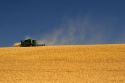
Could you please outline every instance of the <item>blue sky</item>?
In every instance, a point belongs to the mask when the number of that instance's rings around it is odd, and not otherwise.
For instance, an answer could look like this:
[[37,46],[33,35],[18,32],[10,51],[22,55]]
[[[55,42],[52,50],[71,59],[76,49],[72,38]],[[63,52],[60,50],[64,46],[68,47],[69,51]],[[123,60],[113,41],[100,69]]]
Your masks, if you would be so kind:
[[12,44],[28,37],[30,37],[46,43],[49,44],[90,44],[111,43],[125,43],[125,13],[125,1],[123,0],[0,0],[0,46],[11,46]]

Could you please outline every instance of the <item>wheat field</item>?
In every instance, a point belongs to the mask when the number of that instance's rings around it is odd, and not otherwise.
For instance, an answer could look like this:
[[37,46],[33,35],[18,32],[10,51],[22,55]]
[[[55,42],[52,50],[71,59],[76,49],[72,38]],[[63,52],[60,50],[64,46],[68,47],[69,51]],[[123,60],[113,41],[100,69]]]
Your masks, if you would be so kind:
[[108,45],[74,45],[54,46],[33,47],[12,47],[0,48],[0,83],[125,83],[125,44],[114,44],[110,45],[106,44]]

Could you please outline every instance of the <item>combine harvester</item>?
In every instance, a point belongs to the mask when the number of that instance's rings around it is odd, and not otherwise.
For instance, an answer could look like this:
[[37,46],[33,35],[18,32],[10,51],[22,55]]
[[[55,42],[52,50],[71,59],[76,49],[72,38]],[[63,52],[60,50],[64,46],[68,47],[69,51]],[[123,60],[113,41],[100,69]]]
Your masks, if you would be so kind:
[[45,46],[45,44],[39,44],[38,41],[30,39],[25,39],[27,40],[21,40],[21,42],[20,43],[16,43],[15,42],[14,47],[26,47],[39,46]]

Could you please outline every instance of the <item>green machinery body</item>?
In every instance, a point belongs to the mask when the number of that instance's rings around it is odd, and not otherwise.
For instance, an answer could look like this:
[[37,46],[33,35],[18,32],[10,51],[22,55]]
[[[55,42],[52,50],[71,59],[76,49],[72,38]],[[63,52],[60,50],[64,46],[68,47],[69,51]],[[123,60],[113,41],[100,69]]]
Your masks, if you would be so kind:
[[38,45],[36,40],[28,39],[24,40],[22,40],[21,43],[21,47],[25,47],[34,46],[45,46],[45,44]]
[[28,39],[26,40],[22,40],[21,42],[21,46],[24,47],[32,46],[36,46],[36,40]]

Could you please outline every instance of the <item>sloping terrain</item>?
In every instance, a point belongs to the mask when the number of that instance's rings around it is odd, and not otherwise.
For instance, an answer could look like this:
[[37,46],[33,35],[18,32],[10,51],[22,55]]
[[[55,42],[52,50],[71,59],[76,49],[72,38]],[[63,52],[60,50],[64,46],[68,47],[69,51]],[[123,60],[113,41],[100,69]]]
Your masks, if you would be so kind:
[[79,45],[55,46],[35,47],[18,47],[0,48],[0,83],[125,83],[125,45],[123,44],[118,44],[114,45]]

